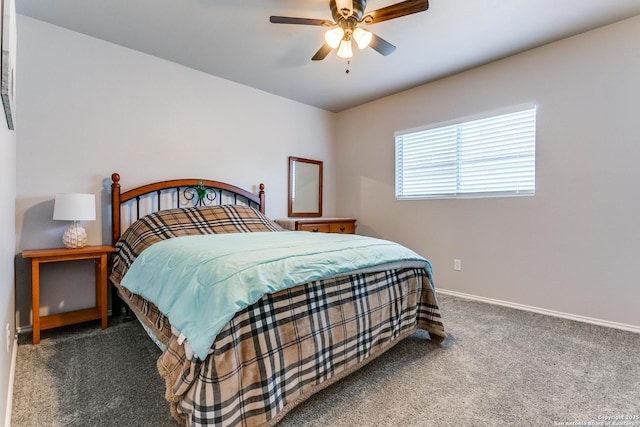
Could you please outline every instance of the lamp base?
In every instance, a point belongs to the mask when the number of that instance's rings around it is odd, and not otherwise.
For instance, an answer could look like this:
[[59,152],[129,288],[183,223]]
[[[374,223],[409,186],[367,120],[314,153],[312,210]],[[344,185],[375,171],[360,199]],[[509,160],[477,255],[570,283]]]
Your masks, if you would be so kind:
[[67,227],[63,235],[63,243],[66,248],[81,248],[85,246],[87,242],[87,235],[86,231],[78,221],[75,221]]

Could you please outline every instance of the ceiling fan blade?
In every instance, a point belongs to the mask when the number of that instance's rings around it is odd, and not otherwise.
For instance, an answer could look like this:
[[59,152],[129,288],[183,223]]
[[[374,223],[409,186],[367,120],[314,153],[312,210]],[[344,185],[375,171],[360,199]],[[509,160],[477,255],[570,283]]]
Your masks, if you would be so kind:
[[334,49],[329,46],[329,45],[325,43],[316,53],[312,58],[312,60],[316,61],[317,60],[322,60]]
[[386,56],[392,53],[396,50],[396,46],[388,42],[375,34],[372,33],[372,38],[370,42],[369,46],[384,56]]
[[408,0],[369,12],[362,21],[368,24],[373,24],[388,20],[397,18],[427,10],[429,6],[428,0]]
[[325,20],[320,19],[304,18],[286,17],[280,16],[270,16],[270,23],[285,24],[310,25],[323,26],[331,26],[335,25],[333,22]]

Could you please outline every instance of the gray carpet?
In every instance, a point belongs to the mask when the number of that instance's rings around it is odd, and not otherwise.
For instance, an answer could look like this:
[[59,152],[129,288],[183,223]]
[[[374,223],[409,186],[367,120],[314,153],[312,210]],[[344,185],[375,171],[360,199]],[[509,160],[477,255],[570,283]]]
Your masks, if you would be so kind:
[[[628,425],[640,426],[640,335],[447,296],[440,295],[439,300],[449,338],[440,346],[432,345],[420,331],[354,374],[314,396],[287,415],[279,426],[516,426],[599,425],[606,425],[606,417],[627,416]],[[21,338],[18,355],[12,422],[14,426],[175,426],[164,398],[163,384],[154,367],[159,352],[136,323],[121,324],[111,320],[110,327],[103,332],[94,324],[44,332],[40,346],[31,346],[28,336]]]
[[164,397],[164,382],[157,373],[155,361],[161,352],[136,322],[124,323],[110,318],[108,328],[102,332],[98,321],[41,332],[41,344],[35,346],[31,344],[31,334],[20,336],[17,356],[12,419],[12,427],[112,426],[175,426]]

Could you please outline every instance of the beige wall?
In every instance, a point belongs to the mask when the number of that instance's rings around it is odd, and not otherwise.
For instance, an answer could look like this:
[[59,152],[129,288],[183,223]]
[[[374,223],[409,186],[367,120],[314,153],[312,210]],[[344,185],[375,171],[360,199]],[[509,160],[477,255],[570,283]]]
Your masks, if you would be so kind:
[[[338,117],[338,214],[359,217],[359,232],[401,242],[432,260],[438,288],[565,313],[640,327],[640,280],[640,194],[637,187],[640,182],[640,132],[637,124],[640,107],[640,56],[637,42],[640,38],[640,16],[607,27],[552,44],[340,113]],[[535,197],[402,201],[394,199],[394,132],[530,102],[537,103],[536,192]],[[462,272],[453,271],[454,258],[462,259]]]
[[[219,180],[253,190],[261,181],[267,188],[266,212],[273,219],[287,217],[286,199],[288,156],[297,156],[325,161],[325,212],[335,214],[335,185],[333,163],[335,114],[282,98],[32,19],[19,15],[20,118],[22,125],[17,139],[16,250],[59,246],[65,223],[52,220],[53,199],[58,192],[87,192],[96,194],[99,201],[98,221],[85,223],[91,244],[109,243],[108,191],[111,172],[120,172],[123,189],[154,181],[175,178],[205,178]],[[42,314],[60,312],[93,304],[91,263],[80,262],[76,265],[53,264],[42,266]],[[19,259],[17,266],[17,308],[20,326],[31,325],[28,265]]]

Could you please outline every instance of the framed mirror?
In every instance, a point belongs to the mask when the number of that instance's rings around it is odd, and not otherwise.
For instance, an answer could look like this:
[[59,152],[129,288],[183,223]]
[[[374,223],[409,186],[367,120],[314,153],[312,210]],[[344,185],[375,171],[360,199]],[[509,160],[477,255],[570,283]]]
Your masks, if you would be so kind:
[[323,162],[319,161],[295,157],[289,157],[288,199],[288,217],[318,217],[322,216],[322,198],[323,176]]

